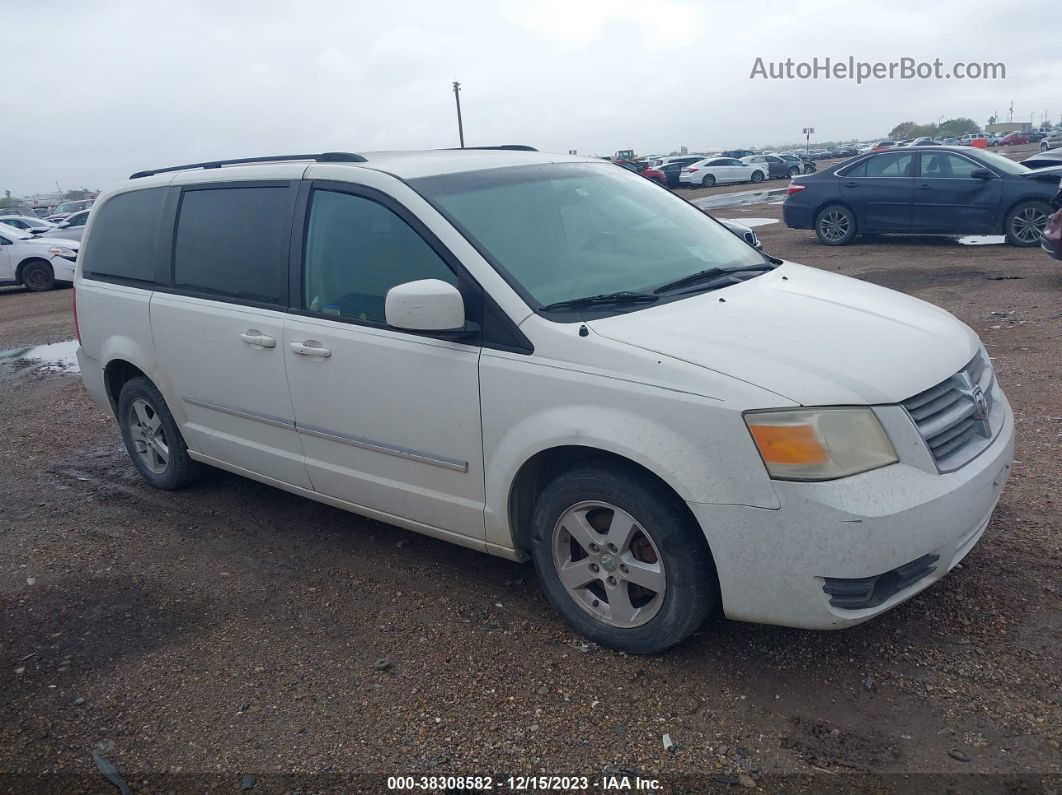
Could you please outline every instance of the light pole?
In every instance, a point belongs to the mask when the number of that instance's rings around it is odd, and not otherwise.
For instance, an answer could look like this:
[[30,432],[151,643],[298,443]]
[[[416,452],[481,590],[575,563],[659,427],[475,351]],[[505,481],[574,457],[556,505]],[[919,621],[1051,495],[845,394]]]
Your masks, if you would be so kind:
[[457,80],[452,83],[455,97],[458,124],[459,132],[460,148],[465,148],[460,100],[459,94],[460,90],[460,84]]

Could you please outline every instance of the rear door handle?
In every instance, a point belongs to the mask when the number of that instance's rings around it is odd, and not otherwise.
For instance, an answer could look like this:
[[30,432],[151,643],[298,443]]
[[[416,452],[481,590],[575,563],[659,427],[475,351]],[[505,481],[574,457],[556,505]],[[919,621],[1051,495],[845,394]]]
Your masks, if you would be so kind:
[[317,342],[313,340],[305,341],[294,341],[290,343],[290,348],[295,354],[321,358],[329,358],[332,354],[331,350],[322,346]]
[[932,186],[926,183],[922,183],[918,185],[917,184],[916,189],[921,190],[932,190]]
[[276,348],[276,339],[262,333],[256,329],[250,329],[240,334],[241,340],[248,344],[264,348]]
[[849,181],[845,183],[845,187],[852,188],[858,187],[860,183],[853,181]]

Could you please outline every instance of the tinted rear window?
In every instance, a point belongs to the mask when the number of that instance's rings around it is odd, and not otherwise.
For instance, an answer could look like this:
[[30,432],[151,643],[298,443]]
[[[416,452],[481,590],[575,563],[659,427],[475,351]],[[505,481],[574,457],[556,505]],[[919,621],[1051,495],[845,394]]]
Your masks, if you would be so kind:
[[116,195],[94,210],[95,220],[85,249],[81,252],[83,276],[111,278],[149,284],[154,284],[157,258],[156,253],[156,241],[163,210],[167,188],[159,187],[133,191]]
[[287,305],[287,264],[289,237],[291,229],[290,196],[287,186],[200,189],[185,191],[181,201],[174,248],[174,285],[177,289],[235,301],[260,304]]

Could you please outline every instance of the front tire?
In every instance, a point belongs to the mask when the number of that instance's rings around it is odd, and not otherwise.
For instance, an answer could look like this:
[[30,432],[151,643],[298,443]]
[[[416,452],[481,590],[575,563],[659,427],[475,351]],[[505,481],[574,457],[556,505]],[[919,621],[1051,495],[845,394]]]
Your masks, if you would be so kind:
[[1018,247],[1031,247],[1040,245],[1043,231],[1048,221],[1051,211],[1047,203],[1036,200],[1028,200],[1019,203],[1008,212],[1004,225],[1004,229],[1007,241],[1010,245]]
[[790,179],[796,176],[800,175],[801,171],[797,166],[791,166],[788,170],[788,175]]
[[635,654],[655,654],[681,642],[699,627],[718,603],[718,586],[712,561],[705,539],[683,504],[662,486],[633,470],[584,465],[557,476],[539,495],[534,512],[532,552],[539,579],[550,602],[582,635],[603,646]]
[[189,457],[186,444],[160,392],[150,380],[144,377],[136,377],[126,382],[121,389],[118,404],[118,418],[123,440],[131,459],[144,479],[154,487],[166,490],[175,490],[193,481],[200,474],[201,466]]
[[54,269],[50,263],[44,260],[32,260],[23,266],[20,277],[22,283],[26,289],[32,292],[39,292],[51,290],[55,287]]
[[756,170],[758,171],[754,171],[751,177],[751,181],[754,183],[758,183],[764,181],[764,176],[763,172]]
[[856,219],[851,210],[844,206],[835,204],[827,206],[820,211],[815,220],[815,231],[819,242],[825,245],[834,246],[846,245],[854,239],[857,233]]

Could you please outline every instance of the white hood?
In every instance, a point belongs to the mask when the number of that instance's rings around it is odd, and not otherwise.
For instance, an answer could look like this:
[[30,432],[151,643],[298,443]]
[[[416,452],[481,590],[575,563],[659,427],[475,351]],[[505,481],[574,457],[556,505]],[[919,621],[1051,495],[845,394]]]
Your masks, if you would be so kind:
[[975,354],[980,343],[974,332],[945,310],[895,291],[814,268],[787,263],[773,271],[734,286],[642,310],[588,322],[589,327],[605,337],[698,365],[762,387],[804,405],[897,403],[957,373]]

